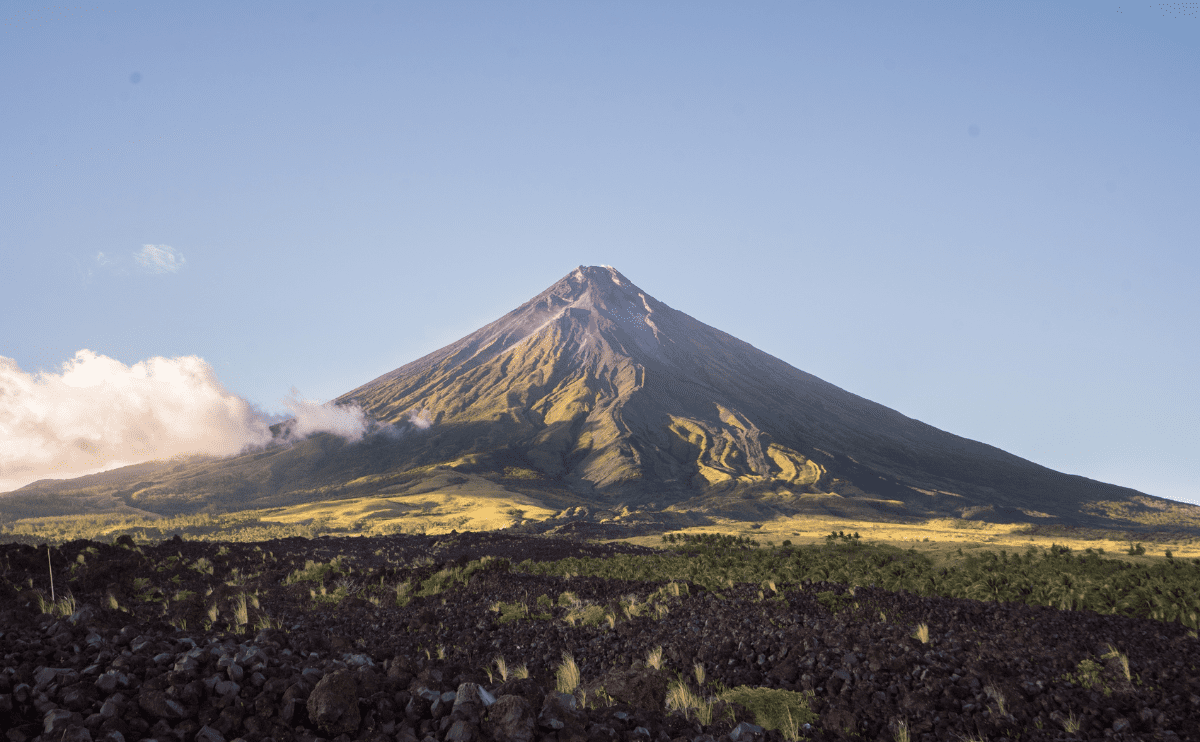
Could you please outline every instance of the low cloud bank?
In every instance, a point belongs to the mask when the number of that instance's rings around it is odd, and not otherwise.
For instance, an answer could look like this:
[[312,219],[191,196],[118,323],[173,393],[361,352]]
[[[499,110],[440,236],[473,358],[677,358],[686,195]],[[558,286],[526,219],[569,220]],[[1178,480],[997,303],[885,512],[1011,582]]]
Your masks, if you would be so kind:
[[56,373],[26,373],[13,360],[0,356],[0,493],[12,490],[41,479],[60,479],[86,475],[146,461],[190,454],[226,456],[275,443],[293,443],[317,432],[333,433],[353,442],[378,432],[398,437],[408,428],[428,428],[428,416],[412,416],[404,428],[375,423],[356,405],[322,404],[301,398],[294,389],[292,399],[283,401],[294,416],[283,421],[280,436],[273,436],[270,425],[280,421],[224,388],[209,363],[196,356],[172,358],[156,357],[131,365],[82,349]]

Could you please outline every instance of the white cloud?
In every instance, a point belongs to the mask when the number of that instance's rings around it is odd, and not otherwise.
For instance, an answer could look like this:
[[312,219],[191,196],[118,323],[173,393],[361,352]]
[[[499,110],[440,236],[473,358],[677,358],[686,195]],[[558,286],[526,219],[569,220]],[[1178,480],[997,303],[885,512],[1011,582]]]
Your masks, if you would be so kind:
[[0,356],[0,493],[13,490],[40,479],[72,478],[138,463],[189,454],[226,456],[273,443],[292,443],[317,433],[333,433],[355,443],[367,435],[383,434],[395,439],[412,430],[424,430],[433,423],[426,411],[410,414],[404,426],[381,424],[369,418],[357,404],[339,405],[303,399],[295,388],[290,399],[282,400],[294,416],[283,421],[280,435],[273,436],[269,426],[281,418],[264,414],[249,402],[225,389],[208,363],[196,356],[172,358],[155,357],[129,366],[89,350],[81,350],[56,373],[25,373],[13,359]]
[[144,461],[195,453],[227,455],[270,442],[269,420],[243,399],[223,388],[210,365],[199,357],[153,358],[131,365],[82,349],[56,373],[24,373],[13,359],[0,357],[0,493],[40,479],[75,477]]
[[434,423],[427,409],[423,409],[419,411],[410,412],[407,416],[407,423],[417,430],[426,430]]
[[[175,273],[182,269],[186,261],[182,254],[177,250],[168,245],[148,245],[143,245],[142,249],[134,254],[135,261],[144,269],[150,272],[159,274],[168,273]],[[100,253],[96,258],[103,263],[104,254]]]
[[319,432],[332,433],[353,442],[360,440],[368,433],[370,426],[367,416],[357,404],[347,405],[336,405],[332,403],[322,403],[302,398],[298,390],[292,388],[292,398],[282,400],[283,404],[293,413],[294,417],[283,424],[284,438],[291,440],[300,439]]

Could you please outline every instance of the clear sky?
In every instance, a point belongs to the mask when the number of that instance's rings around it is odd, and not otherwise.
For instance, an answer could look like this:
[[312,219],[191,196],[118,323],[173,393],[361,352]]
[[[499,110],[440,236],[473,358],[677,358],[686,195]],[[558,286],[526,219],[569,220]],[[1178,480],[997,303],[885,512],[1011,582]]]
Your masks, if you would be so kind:
[[[231,410],[222,423],[237,424],[240,398],[278,415],[292,392],[322,402],[453,341],[522,303],[581,264],[612,264],[651,295],[832,383],[950,432],[989,443],[1050,467],[1189,502],[1200,502],[1200,7],[1197,3],[1055,2],[758,2],[636,1],[304,3],[289,2],[2,4],[0,20],[0,357],[0,480],[15,486],[58,466],[57,477],[184,448],[213,410],[188,407],[202,397]],[[117,409],[159,416],[141,453],[94,451],[87,465],[55,459],[59,447],[111,436]]]

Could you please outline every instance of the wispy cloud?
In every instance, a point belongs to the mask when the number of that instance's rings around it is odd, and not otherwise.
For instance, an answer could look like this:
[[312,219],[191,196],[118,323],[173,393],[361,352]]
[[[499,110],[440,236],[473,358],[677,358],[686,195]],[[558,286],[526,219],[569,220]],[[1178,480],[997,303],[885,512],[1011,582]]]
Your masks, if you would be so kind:
[[[179,251],[168,245],[155,245],[145,244],[142,249],[134,254],[135,261],[144,269],[150,272],[159,274],[168,273],[175,273],[181,270],[187,261]],[[105,254],[101,253],[97,256],[98,261],[103,258]]]
[[98,251],[92,260],[85,265],[77,265],[77,271],[85,283],[90,282],[95,272],[117,275],[128,275],[133,272],[156,275],[178,273],[184,268],[187,262],[183,254],[173,246],[145,244],[139,250],[116,254],[103,251]]

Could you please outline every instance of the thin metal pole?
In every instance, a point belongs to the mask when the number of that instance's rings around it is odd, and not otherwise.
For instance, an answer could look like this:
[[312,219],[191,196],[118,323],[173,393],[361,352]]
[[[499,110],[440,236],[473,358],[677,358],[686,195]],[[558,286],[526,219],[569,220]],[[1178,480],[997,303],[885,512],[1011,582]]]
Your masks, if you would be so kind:
[[51,545],[47,544],[47,554],[48,566],[50,575],[50,579],[52,598],[52,602],[55,602],[55,596],[52,567],[50,551],[50,546]]

